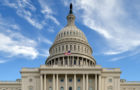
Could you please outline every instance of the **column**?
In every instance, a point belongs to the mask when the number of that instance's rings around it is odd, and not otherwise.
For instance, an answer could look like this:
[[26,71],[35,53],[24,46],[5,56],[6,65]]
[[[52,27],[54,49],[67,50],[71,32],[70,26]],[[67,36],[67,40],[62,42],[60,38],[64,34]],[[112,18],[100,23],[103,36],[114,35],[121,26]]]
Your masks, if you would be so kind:
[[67,61],[69,67],[69,56],[67,56]]
[[55,90],[55,74],[53,74],[53,90]]
[[65,74],[65,86],[64,90],[67,90],[67,74]]
[[40,83],[41,85],[40,86],[41,90],[43,90],[43,75],[40,75]]
[[87,67],[87,59],[85,59],[85,64]]
[[74,90],[76,90],[76,80],[77,82],[76,78],[76,74],[74,74]]
[[95,90],[97,90],[97,74],[95,74]]
[[65,61],[63,56],[62,59],[63,57],[63,65],[65,65]]
[[56,90],[58,90],[58,73],[56,76]]
[[44,74],[44,90],[46,90],[46,74]]
[[86,74],[86,90],[88,90],[88,74]]
[[85,90],[85,74],[83,74],[83,90]]
[[72,57],[72,67],[74,64],[74,59],[72,55],[71,59]]
[[76,64],[78,67],[79,63],[79,57],[77,57],[77,61]]
[[120,90],[120,77],[118,77],[118,90]]
[[[102,84],[102,89],[100,90],[104,90],[104,81],[105,83],[104,77],[100,78],[102,79],[102,83],[101,86]],[[113,84],[113,86],[114,86],[114,85]],[[114,90],[115,90],[115,89],[114,88]]]
[[101,85],[102,87],[101,82],[101,75],[99,75],[99,89],[97,90],[102,90]]
[[82,57],[82,66],[84,66],[84,59]]

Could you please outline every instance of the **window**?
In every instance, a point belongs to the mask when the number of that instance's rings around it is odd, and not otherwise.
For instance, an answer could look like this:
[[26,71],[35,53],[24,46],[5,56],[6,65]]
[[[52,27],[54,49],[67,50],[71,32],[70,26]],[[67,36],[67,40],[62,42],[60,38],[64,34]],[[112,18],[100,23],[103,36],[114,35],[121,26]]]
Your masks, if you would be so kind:
[[65,79],[61,78],[61,82],[64,82],[64,80]]
[[29,90],[33,90],[33,87],[31,86],[29,86]]
[[80,78],[78,78],[77,81],[80,82]]
[[29,82],[32,82],[32,79],[29,79]]
[[68,52],[68,45],[66,45],[66,49]]
[[74,60],[74,65],[76,65],[76,60]]
[[59,52],[60,50],[60,45],[59,47]]
[[64,88],[62,86],[60,90],[64,90]]
[[90,79],[89,82],[92,83],[92,79]]
[[111,78],[107,81],[112,82],[112,79]]
[[49,82],[52,82],[52,79],[49,79]]
[[62,46],[62,51],[64,51],[64,46]]
[[49,87],[49,90],[52,90],[52,87]]
[[56,54],[57,52],[57,46],[56,48]]
[[78,87],[77,90],[80,90],[80,87]]
[[76,45],[74,45],[74,50],[76,50]]
[[112,86],[110,86],[109,85],[108,90],[113,90]]
[[72,45],[70,45],[70,50],[72,50]]
[[80,51],[80,46],[78,46],[78,51]]
[[72,33],[75,35],[75,32]]
[[89,90],[93,90],[91,86],[89,89]]
[[72,90],[72,87],[69,87],[69,90]]
[[72,82],[72,78],[71,79],[70,77],[69,82]]

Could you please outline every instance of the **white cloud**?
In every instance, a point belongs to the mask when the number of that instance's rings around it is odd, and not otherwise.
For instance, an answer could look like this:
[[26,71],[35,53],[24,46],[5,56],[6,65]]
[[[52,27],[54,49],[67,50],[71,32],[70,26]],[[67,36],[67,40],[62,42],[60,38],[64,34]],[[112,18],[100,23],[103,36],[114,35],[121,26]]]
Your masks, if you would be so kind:
[[51,19],[55,24],[60,25],[59,21],[53,16],[54,12],[52,10],[48,5],[46,0],[38,0],[42,9],[41,11],[43,15],[44,13],[45,18],[47,19]]
[[46,22],[48,19],[52,20],[55,24],[60,25],[59,21],[53,16],[54,13],[53,12],[49,6],[47,5],[46,1],[42,0],[39,0],[40,5],[42,9],[42,10],[39,11],[45,16],[41,17],[44,19],[42,19],[39,17],[40,13],[37,13],[37,9],[36,8],[33,4],[31,0],[18,0],[14,1],[6,0],[4,1],[4,5],[8,6],[12,8],[16,9],[16,11],[17,15],[18,15],[28,21],[30,24],[38,29],[42,29],[46,24]]
[[[125,52],[135,50],[139,45],[140,47],[140,36],[139,27],[135,27],[134,24],[134,23],[139,22],[134,20],[133,20],[132,16],[129,15],[131,12],[126,11],[124,8],[123,4],[124,2],[120,0],[72,0],[74,4],[74,9],[76,10],[76,14],[78,14],[80,22],[81,22],[88,27],[93,30],[97,32],[105,38],[107,44],[106,49],[106,50],[102,52],[107,55],[111,55],[120,54]],[[69,2],[68,0],[66,1]]]
[[30,58],[34,59],[38,56],[38,52],[35,48],[36,44],[36,42],[34,42],[34,41],[27,38],[26,38],[20,34],[18,33],[17,32],[15,37],[15,31],[13,35],[11,32],[11,35],[7,35],[0,33],[0,51],[7,53],[11,56],[24,55],[22,56],[32,57]]
[[49,55],[49,50],[43,50],[45,49],[41,50],[41,53],[39,55],[44,57],[48,57]]
[[5,0],[4,3],[4,5],[8,6],[12,8],[16,9],[16,13],[21,17],[22,17],[28,21],[31,25],[39,29],[42,29],[43,28],[43,24],[40,22],[39,21],[37,18],[36,19],[32,13],[33,12],[37,11],[36,10],[35,6],[32,4],[30,0],[18,0],[10,2],[9,0]]
[[1,20],[0,25],[2,27],[6,27],[10,29],[16,30],[20,30],[20,29],[19,25],[15,24],[12,24],[15,22],[10,22],[9,19],[7,23],[7,20],[4,20],[1,15],[0,13],[0,22]]
[[8,62],[5,60],[0,60],[0,64]]
[[41,42],[51,45],[52,45],[53,42],[46,38],[42,36],[41,35],[38,39],[38,40],[41,44]]
[[[16,23],[12,22],[11,21],[4,18],[0,15],[0,22],[1,20],[0,25],[0,53],[5,53],[5,56],[8,57],[17,56],[21,56],[30,57],[31,59],[35,59],[38,55],[39,52],[37,51],[36,46],[37,48],[37,43],[35,41],[28,38],[24,36],[16,30],[20,30],[20,28]],[[16,29],[15,31],[13,30]]]

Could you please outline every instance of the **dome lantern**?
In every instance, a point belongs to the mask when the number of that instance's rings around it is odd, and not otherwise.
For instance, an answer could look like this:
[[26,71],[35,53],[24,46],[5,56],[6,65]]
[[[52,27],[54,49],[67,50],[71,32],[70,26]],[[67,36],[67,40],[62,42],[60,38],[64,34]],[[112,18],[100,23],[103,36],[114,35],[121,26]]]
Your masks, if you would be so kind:
[[73,14],[72,7],[72,3],[70,4],[70,8],[69,15],[67,17],[67,23],[68,27],[70,25],[75,25],[75,16]]

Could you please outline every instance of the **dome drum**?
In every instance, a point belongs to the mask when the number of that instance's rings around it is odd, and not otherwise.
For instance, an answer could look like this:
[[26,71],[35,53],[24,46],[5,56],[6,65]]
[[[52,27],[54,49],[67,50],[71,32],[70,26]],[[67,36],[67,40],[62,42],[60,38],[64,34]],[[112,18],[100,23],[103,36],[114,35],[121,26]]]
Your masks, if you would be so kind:
[[76,55],[72,56],[67,56],[61,55],[63,56],[58,55],[60,56],[53,58],[53,57],[48,59],[46,62],[47,65],[53,66],[54,65],[64,66],[68,65],[66,66],[75,66],[73,65],[82,66],[95,66],[96,64],[95,60],[92,59],[94,58],[89,58],[81,56],[83,55],[79,56],[74,56]]
[[53,45],[50,49],[49,52],[51,56],[54,55],[62,53],[64,54],[66,51],[71,51],[71,53],[82,53],[88,55],[92,56],[90,55],[92,55],[92,50],[89,46],[89,45],[76,42],[64,42],[62,43]]

